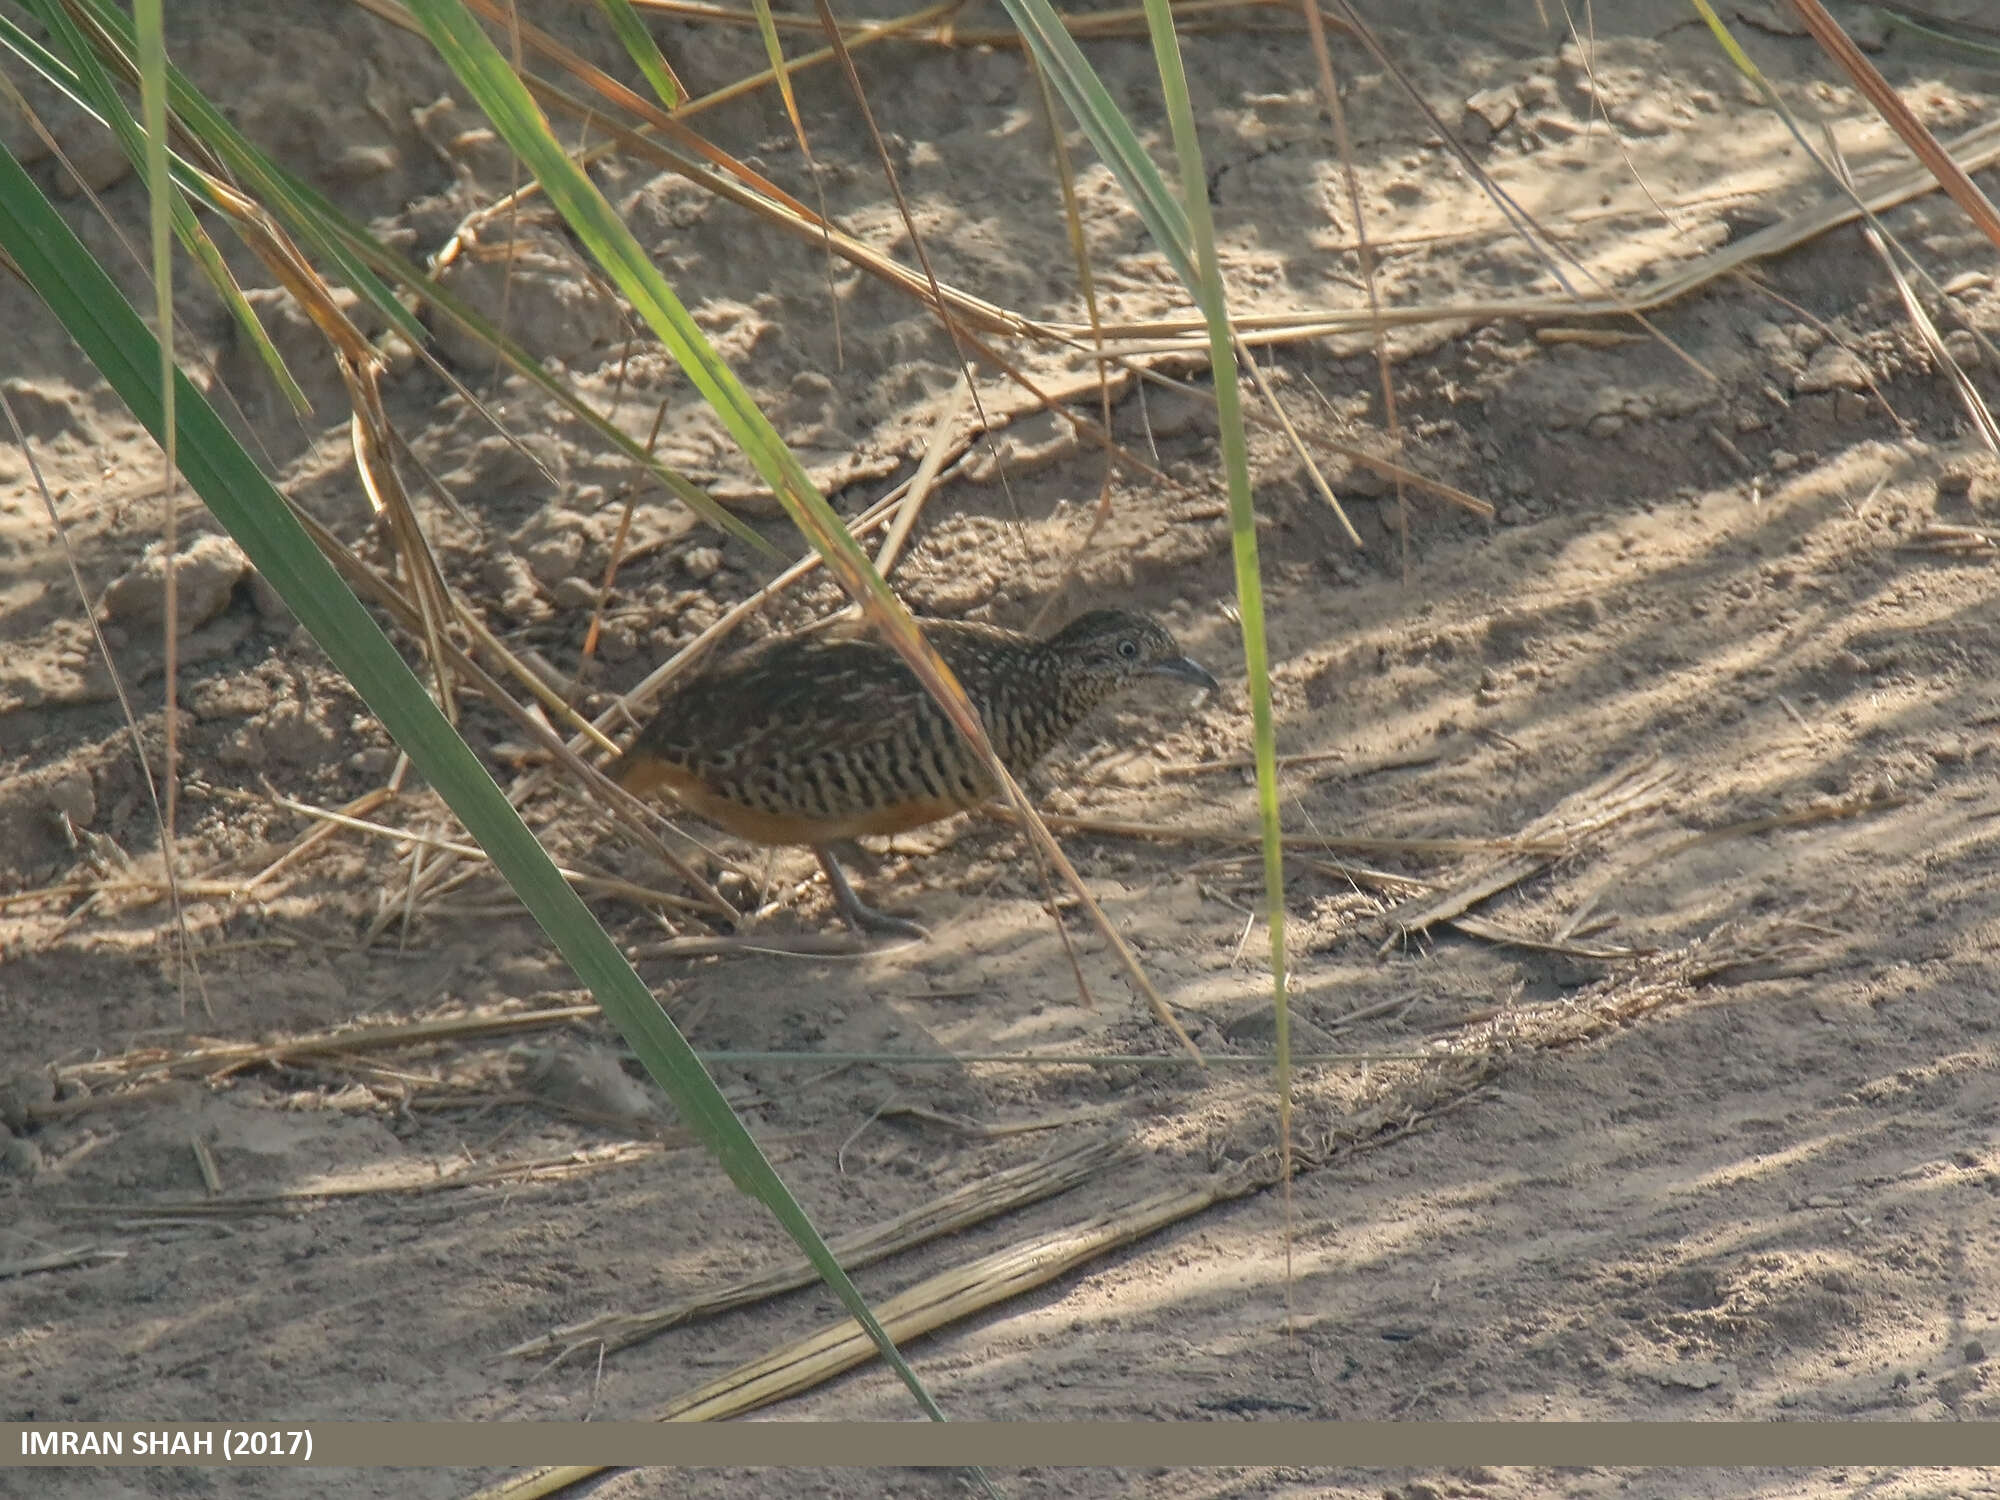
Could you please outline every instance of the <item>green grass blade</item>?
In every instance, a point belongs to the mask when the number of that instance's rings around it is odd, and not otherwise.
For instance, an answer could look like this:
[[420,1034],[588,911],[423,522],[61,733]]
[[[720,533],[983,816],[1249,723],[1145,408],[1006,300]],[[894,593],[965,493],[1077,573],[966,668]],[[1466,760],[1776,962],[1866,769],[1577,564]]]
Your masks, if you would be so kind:
[[[766,1203],[866,1327],[875,1322],[820,1235],[708,1077],[686,1042],[378,627],[311,542],[285,503],[198,391],[176,371],[180,471],[321,644],[415,764],[487,852],[692,1128],[742,1190]],[[163,419],[157,341],[12,155],[0,151],[0,246],[135,416],[158,437]],[[941,1417],[925,1393],[926,1410]]]
[[652,37],[628,0],[597,0],[615,34],[660,100],[669,108],[677,107],[688,96],[667,65]]
[[[1957,32],[1940,29],[1941,25],[1964,25],[1969,23],[1951,21],[1942,17],[1929,17],[1922,19],[1895,9],[1878,7],[1875,13],[1894,26],[1942,46],[1993,58],[2000,59],[2000,45]],[[1939,25],[1924,24],[1926,19],[1937,21]]]
[[1201,310],[1207,325],[1229,503],[1235,575],[1251,706],[1276,1022],[1281,1125],[1289,1125],[1289,1014],[1285,999],[1283,872],[1273,723],[1255,519],[1233,340],[1214,242],[1204,169],[1168,0],[1146,0],[1145,6],[1180,170],[1182,193],[1176,198],[1047,0],[1001,0],[1028,45],[1127,194]]
[[[940,667],[919,630],[795,457],[709,342],[602,194],[555,139],[524,85],[457,0],[419,0],[411,8],[494,127],[536,175],[548,199],[689,376],[842,587],[864,603],[892,645],[904,653],[927,685],[935,684]],[[953,719],[978,745],[984,734],[961,694]]]
[[753,9],[774,80],[780,93],[782,103],[807,162],[811,163],[811,154],[782,45],[768,0],[753,0]]
[[[191,135],[205,143],[237,178],[244,191],[278,212],[295,225],[309,218],[303,202],[292,201],[284,178],[205,98],[182,73],[168,63],[169,106]],[[335,261],[341,279],[378,309],[413,343],[422,343],[427,336],[421,324],[362,263],[345,254],[333,243],[321,246]],[[129,16],[106,0],[68,0],[128,53],[137,45]]]
[[1276,775],[1275,739],[1256,524],[1233,336],[1215,244],[1206,177],[1169,0],[1143,0],[1182,178],[1182,199],[1193,239],[1198,280],[1189,288],[1200,304],[1207,325],[1229,503],[1236,587],[1251,706],[1273,990],[1281,1133],[1288,1153],[1291,1072],[1284,933],[1283,849]]
[[150,245],[155,295],[155,318],[160,347],[164,448],[169,470],[174,466],[176,425],[174,411],[174,326],[172,244],[176,208],[192,218],[169,175],[166,129],[164,18],[162,0],[135,0],[134,20],[138,41],[143,136],[141,166],[149,195]]
[[[26,35],[12,19],[0,13],[0,42],[14,51],[64,95],[115,134],[145,180],[153,185],[151,202],[156,222],[162,214],[223,302],[237,326],[294,409],[304,412],[310,405],[223,261],[221,254],[183,197],[185,191],[200,192],[199,175],[167,149],[165,132],[145,128],[133,118],[96,53],[65,11],[36,2],[55,39],[73,50],[73,66]],[[150,162],[157,142],[167,166],[157,177]],[[159,66],[166,68],[164,48],[160,49]]]
[[[930,652],[920,633],[750,395],[709,342],[603,195],[554,137],[524,84],[459,0],[412,0],[410,8],[439,52],[500,135],[533,172],[548,199],[673,356],[834,573],[858,597],[869,599],[894,640],[923,658]],[[782,1199],[764,1198],[928,1414],[940,1421],[944,1416],[788,1193]]]
[[[711,525],[775,561],[781,554],[763,536],[582,401],[518,344],[419,269],[387,249],[327,199],[257,150],[169,61],[167,72],[171,106],[183,129],[204,142],[247,193],[280,217],[293,233],[332,263],[337,277],[372,306],[415,346],[426,347],[430,335],[382,277],[386,276],[441,311],[498,352],[503,361],[561,403],[608,442],[653,474],[665,488]],[[52,81],[74,95],[74,75],[0,16],[0,38]],[[71,0],[122,47],[135,45],[128,18],[102,0]],[[205,196],[199,173],[182,168],[183,187]],[[262,327],[243,303],[250,336],[269,347]],[[300,410],[307,405],[286,373],[280,381]]]
[[1100,155],[1119,182],[1179,278],[1192,292],[1199,282],[1187,213],[1169,189],[1142,143],[1047,0],[1002,0],[1003,6]]

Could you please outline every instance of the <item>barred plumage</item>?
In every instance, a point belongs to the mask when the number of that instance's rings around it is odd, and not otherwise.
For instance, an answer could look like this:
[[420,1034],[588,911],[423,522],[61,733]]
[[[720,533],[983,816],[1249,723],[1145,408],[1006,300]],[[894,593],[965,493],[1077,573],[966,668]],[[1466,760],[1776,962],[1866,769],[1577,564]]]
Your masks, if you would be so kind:
[[[859,906],[826,846],[862,834],[888,834],[933,822],[994,795],[998,790],[942,710],[896,653],[876,637],[818,633],[777,637],[708,669],[672,695],[610,770],[614,780],[639,795],[666,788],[688,809],[755,843],[811,845],[819,855],[845,915],[857,925],[911,927]],[[1167,630],[1140,614],[1100,609],[1087,613],[1046,639],[970,622],[923,621],[924,632],[969,694],[1000,760],[1016,776],[1022,775],[1093,709],[1142,678],[1167,676],[1213,689],[1215,680],[1182,653]]]

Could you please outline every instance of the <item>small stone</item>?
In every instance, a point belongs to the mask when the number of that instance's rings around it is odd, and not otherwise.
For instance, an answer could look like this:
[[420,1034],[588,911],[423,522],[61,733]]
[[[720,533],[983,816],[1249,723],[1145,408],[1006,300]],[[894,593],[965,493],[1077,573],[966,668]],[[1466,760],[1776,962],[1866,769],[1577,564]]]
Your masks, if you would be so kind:
[[268,755],[293,764],[309,764],[325,754],[336,742],[336,733],[310,705],[285,699],[250,726],[256,728],[262,749]]
[[354,145],[341,152],[331,165],[331,173],[340,179],[356,182],[382,176],[394,171],[399,164],[399,155],[393,144]]
[[1942,291],[1948,296],[1960,296],[1967,292],[1987,287],[1992,284],[1992,274],[1982,271],[1964,271],[1954,276],[1942,285]]
[[38,1171],[42,1162],[42,1155],[34,1140],[10,1136],[0,1147],[0,1172],[23,1177],[33,1177]]
[[1785,326],[1771,320],[1760,320],[1750,329],[1749,338],[1758,349],[1768,355],[1781,357],[1792,352],[1793,342],[1789,331]]
[[635,1122],[659,1120],[659,1097],[624,1071],[617,1056],[606,1049],[580,1044],[541,1046],[518,1044],[508,1054],[509,1069],[517,1086],[546,1098],[558,1106],[588,1115]]
[[386,363],[388,374],[400,376],[408,373],[418,362],[419,352],[416,346],[400,332],[389,330],[378,336],[374,341],[375,347]]
[[1839,389],[1862,390],[1868,385],[1868,373],[1861,359],[1851,349],[1830,342],[1814,354],[1806,369],[1795,381],[1795,389],[1801,393],[1817,393]]
[[544,511],[516,536],[519,554],[535,578],[552,588],[559,580],[576,574],[595,538],[580,517],[559,511]]
[[248,675],[237,677],[222,677],[190,682],[181,691],[181,703],[200,720],[237,719],[250,718],[267,711],[275,701],[274,689],[259,676]]
[[696,581],[706,581],[720,571],[724,563],[724,557],[720,549],[710,546],[698,546],[689,550],[682,558],[682,566],[685,572]]
[[277,588],[263,575],[253,568],[249,575],[251,603],[261,623],[276,632],[288,632],[298,624],[296,616]]
[[560,606],[567,609],[582,610],[594,608],[597,600],[598,587],[588,579],[572,575],[557,579],[551,586],[551,593]]
[[1799,466],[1799,456],[1787,450],[1779,449],[1771,453],[1770,464],[1773,473],[1787,473]]
[[55,1101],[55,1081],[44,1069],[20,1072],[0,1082],[0,1123],[14,1130],[24,1130],[32,1127],[37,1121],[39,1111]]
[[[221,613],[248,569],[247,560],[232,538],[212,533],[198,538],[174,560],[178,632],[185,636]],[[136,626],[158,628],[165,619],[166,561],[156,545],[131,569],[107,587],[100,606],[105,618]]]
[[65,772],[47,786],[46,794],[51,811],[67,818],[73,827],[88,827],[97,816],[97,801],[93,780],[88,772],[79,768]]
[[1868,398],[1860,392],[1842,389],[1834,396],[1833,409],[1835,420],[1842,425],[1857,425],[1865,419],[1868,411]]
[[516,621],[535,621],[546,617],[549,611],[537,588],[535,576],[524,559],[511,552],[499,552],[488,557],[481,568],[482,579],[495,598],[500,609]]
[[69,165],[57,171],[54,184],[57,197],[67,199],[81,196],[86,187],[92,192],[101,193],[116,185],[132,172],[132,164],[116,136],[91,116],[80,113],[56,127],[53,133]]
[[1592,438],[1605,439],[1616,436],[1624,430],[1626,423],[1624,416],[1616,413],[1601,413],[1592,417],[1586,425],[1586,431]]
[[0,383],[15,419],[29,438],[46,441],[65,436],[88,437],[89,429],[73,390],[61,382],[28,380],[16,377]]
[[1656,1368],[1647,1372],[1659,1384],[1666,1387],[1697,1391],[1711,1389],[1724,1383],[1729,1374],[1729,1367],[1716,1361],[1692,1359],[1674,1364]]
[[1974,1339],[1965,1342],[1961,1351],[1965,1364],[1978,1364],[1984,1362],[1987,1356],[1987,1352],[1980,1340]]
[[1659,97],[1651,93],[1643,93],[1633,98],[1614,104],[1609,111],[1612,122],[1628,134],[1645,137],[1669,134],[1676,128],[1676,122],[1667,104]]
[[[1221,1034],[1230,1041],[1244,1046],[1265,1047],[1275,1045],[1277,1020],[1274,1008],[1270,1003],[1259,1003],[1221,1024]],[[1293,1010],[1288,1014],[1288,1043],[1294,1051],[1317,1051],[1333,1047],[1335,1043],[1332,1037]]]
[[1519,93],[1513,85],[1479,90],[1465,101],[1462,129],[1470,144],[1480,144],[1496,135],[1512,121],[1519,107]]
[[263,767],[267,759],[261,733],[255,723],[240,724],[214,751],[219,763],[230,767],[252,769]]
[[1984,352],[1978,339],[1970,330],[1961,328],[1951,330],[1943,335],[1942,341],[1945,351],[1956,364],[1965,370],[1975,368],[1983,363]]

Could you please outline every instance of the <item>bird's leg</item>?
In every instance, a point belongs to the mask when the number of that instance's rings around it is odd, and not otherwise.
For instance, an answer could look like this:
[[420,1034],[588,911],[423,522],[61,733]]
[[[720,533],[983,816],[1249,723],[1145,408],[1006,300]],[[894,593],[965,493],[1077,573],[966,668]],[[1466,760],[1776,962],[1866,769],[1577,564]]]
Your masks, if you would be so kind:
[[851,928],[859,932],[874,931],[926,940],[930,935],[927,929],[914,922],[879,911],[864,904],[854,891],[830,848],[818,845],[814,851],[824,871],[840,912]]

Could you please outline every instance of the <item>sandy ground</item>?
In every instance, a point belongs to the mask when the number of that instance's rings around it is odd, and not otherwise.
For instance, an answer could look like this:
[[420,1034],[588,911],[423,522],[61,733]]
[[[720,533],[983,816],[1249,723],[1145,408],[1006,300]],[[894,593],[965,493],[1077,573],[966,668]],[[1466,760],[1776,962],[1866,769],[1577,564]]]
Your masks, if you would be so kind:
[[[1665,778],[1651,804],[1479,909],[1521,944],[1442,927],[1396,941],[1395,899],[1306,861],[1287,885],[1294,1007],[1307,1045],[1390,1056],[1302,1071],[1300,1139],[1346,1145],[1292,1189],[1222,1205],[909,1349],[946,1410],[962,1418],[1993,1418],[2000,1314],[2000,1045],[1993,1033],[2000,832],[2000,594],[1990,545],[1941,551],[1937,527],[1984,528],[2000,484],[1861,234],[1850,226],[1661,311],[1665,338],[1558,338],[1518,320],[1422,326],[1398,335],[1397,393],[1414,466],[1497,504],[1491,523],[1415,495],[1405,555],[1390,489],[1341,449],[1381,443],[1373,360],[1362,343],[1290,343],[1265,355],[1278,392],[1360,530],[1356,551],[1275,430],[1254,438],[1282,753],[1288,827],[1347,838],[1488,840],[1514,835],[1625,766]],[[517,1039],[229,1073],[132,1096],[48,1077],[125,1049],[574,1001],[567,971],[488,883],[386,924],[405,866],[382,840],[338,838],[256,894],[191,902],[205,996],[171,959],[162,905],[81,894],[0,905],[0,1001],[15,1079],[0,1261],[91,1245],[116,1256],[0,1281],[0,1384],[8,1417],[632,1418],[831,1317],[817,1288],[556,1367],[501,1352],[563,1323],[669,1301],[785,1260],[784,1236],[672,1130],[546,1082],[616,1040],[595,1018]],[[1225,683],[1211,700],[1137,699],[1098,716],[1049,763],[1048,806],[1176,826],[1252,826],[1241,756],[1249,743],[1211,411],[1159,390],[1120,400],[1114,429],[1166,478],[1114,477],[1111,520],[1066,587],[1104,466],[1045,416],[1016,422],[933,499],[898,579],[917,607],[1013,624],[1103,601],[1154,609]],[[1384,37],[1449,124],[1482,89],[1515,102],[1478,157],[1607,286],[1671,271],[1826,192],[1678,3],[1599,4],[1589,69],[1532,2],[1378,10]],[[863,1273],[871,1296],[1142,1195],[1214,1181],[1272,1146],[1272,1092],[1257,1068],[718,1064],[717,1076],[824,1229],[840,1233],[1120,1127],[1138,1153],[1112,1176]],[[661,957],[658,919],[611,899],[597,907],[699,1048],[775,1051],[1162,1053],[1168,1044],[1084,932],[1085,1006],[1018,836],[966,819],[875,849],[864,888],[933,927],[929,943],[855,958]],[[842,265],[836,337],[822,257],[648,165],[625,162],[600,179],[761,400],[849,511],[911,467],[957,375],[950,349],[909,303]],[[416,255],[514,180],[416,42],[329,1],[230,9],[227,31],[174,6],[176,57],[283,158]],[[453,366],[525,442],[516,448],[421,366],[390,378],[392,415],[456,505],[423,500],[447,576],[509,641],[573,671],[629,473],[549,402],[446,338]],[[0,445],[0,895],[95,880],[159,849],[129,740],[20,450]],[[384,783],[389,744],[307,638],[228,576],[183,648],[183,846],[190,869],[252,876],[309,826],[275,796],[332,807]],[[1034,317],[1080,318],[1031,84],[1008,50],[880,47],[862,66],[940,277]],[[1344,190],[1299,36],[1246,28],[1189,42],[1218,221],[1244,313],[1363,305]],[[1267,1049],[1256,868],[1223,850],[1074,836],[1071,855],[1199,1042],[1216,1054]],[[752,483],[712,420],[546,221],[529,218],[520,261],[474,261],[454,279],[643,440],[663,400],[662,455],[756,514]],[[1390,303],[1513,298],[1551,284],[1380,71],[1357,67],[1347,102]],[[18,286],[0,285],[10,395],[37,445],[93,601],[158,534],[156,456]],[[1008,1473],[1010,1495],[1897,1496],[1990,1493],[1977,1475],[1468,1470]],[[623,689],[768,575],[652,492],[641,495],[592,690]],[[290,491],[350,539],[367,528],[331,375],[307,364],[323,427],[285,417],[212,306],[184,293],[185,329]],[[1992,250],[1936,195],[1886,216],[1946,293],[1930,307],[1958,351],[2000,326]],[[801,88],[829,210],[878,248],[909,248],[858,126],[830,75]],[[1833,120],[1858,172],[1892,158],[1885,134],[1804,42],[1749,5],[1743,35],[1790,99]],[[1080,197],[1109,315],[1136,320],[1174,307],[1139,223],[1093,166]],[[949,1473],[613,1475],[603,1494],[961,1494]],[[1877,60],[1940,134],[1994,118],[1995,76],[1896,33]],[[567,1160],[568,1171],[431,1192],[359,1193],[217,1218],[140,1210],[201,1195],[197,1140],[230,1197],[415,1183],[461,1170]],[[56,1475],[42,1494],[373,1493],[367,1478]],[[647,855],[570,793],[547,793],[527,809],[562,857],[658,884]],[[813,190],[774,100],[714,111],[703,128],[809,201]],[[821,930],[833,919],[806,855],[746,855],[688,828],[771,884],[764,934]],[[907,1417],[908,1396],[873,1366],[770,1410],[782,1418]],[[757,67],[754,36],[671,22],[660,33],[699,90]],[[111,621],[117,666],[159,739],[160,643],[141,599]],[[1347,857],[1448,886],[1491,856],[1389,850]],[[1091,47],[1123,103],[1151,118],[1143,43]],[[508,725],[469,703],[467,733],[508,774]],[[259,303],[302,366],[313,341],[274,292]],[[835,601],[816,583],[750,627],[795,623]],[[609,67],[614,50],[584,21],[539,17]],[[460,1495],[475,1475],[402,1474],[409,1496]],[[415,790],[377,816],[448,832]],[[74,222],[113,261],[112,235],[78,202]],[[128,227],[142,208],[129,180],[105,192]],[[988,381],[996,415],[1026,402]]]

